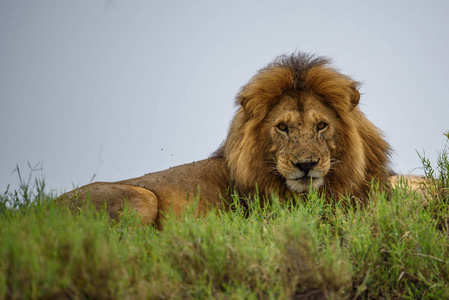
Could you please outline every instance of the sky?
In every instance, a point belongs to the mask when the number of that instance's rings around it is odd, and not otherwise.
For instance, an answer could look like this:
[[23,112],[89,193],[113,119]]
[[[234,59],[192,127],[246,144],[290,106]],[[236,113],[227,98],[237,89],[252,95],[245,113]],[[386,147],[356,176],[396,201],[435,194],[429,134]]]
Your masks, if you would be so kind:
[[238,0],[219,1],[55,0],[0,0],[0,195],[10,184],[10,190],[18,187],[17,165],[25,178],[31,173],[28,164],[42,168],[32,176],[45,178],[47,191],[58,194],[93,181],[115,181],[138,176],[206,158],[223,142],[235,110],[234,99],[239,90],[260,69],[264,67],[278,55],[301,51],[331,58],[335,67],[345,74],[362,83],[360,108],[375,125],[381,129],[394,150],[391,167],[400,174],[423,174],[418,153],[426,155],[433,164],[446,143],[443,133],[449,129],[449,1],[282,1],[252,1]]

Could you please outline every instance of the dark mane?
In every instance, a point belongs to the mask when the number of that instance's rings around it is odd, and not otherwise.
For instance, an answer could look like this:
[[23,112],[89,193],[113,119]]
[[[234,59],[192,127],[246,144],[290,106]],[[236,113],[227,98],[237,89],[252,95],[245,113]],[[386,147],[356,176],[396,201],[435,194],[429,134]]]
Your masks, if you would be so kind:
[[304,53],[300,52],[296,52],[289,55],[284,54],[279,56],[271,63],[265,68],[261,70],[272,68],[270,67],[277,67],[288,68],[294,76],[294,88],[297,90],[301,90],[305,89],[306,77],[308,71],[315,67],[324,66],[328,65],[331,63],[330,59],[321,56],[317,56],[313,54]]

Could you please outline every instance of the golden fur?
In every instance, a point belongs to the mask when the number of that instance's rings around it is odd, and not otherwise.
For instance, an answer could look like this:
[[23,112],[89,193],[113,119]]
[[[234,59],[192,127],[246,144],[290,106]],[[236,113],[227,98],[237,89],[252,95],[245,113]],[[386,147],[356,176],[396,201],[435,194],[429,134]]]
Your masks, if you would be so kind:
[[94,183],[61,196],[60,201],[68,199],[73,208],[90,196],[92,202],[99,207],[106,203],[112,218],[122,208],[123,199],[127,199],[131,206],[142,215],[147,223],[155,223],[160,227],[163,214],[171,208],[178,213],[190,205],[192,197],[200,196],[198,212],[206,210],[211,206],[220,207],[229,197],[229,187],[245,197],[256,193],[256,185],[264,200],[268,199],[271,193],[278,193],[282,197],[297,193],[307,193],[311,181],[312,188],[324,190],[329,198],[338,198],[349,194],[363,201],[368,198],[370,183],[374,180],[385,186],[389,183],[387,168],[390,148],[379,131],[364,115],[357,106],[360,98],[357,82],[329,67],[329,62],[325,58],[299,53],[288,56],[280,56],[275,61],[259,71],[241,90],[236,99],[238,110],[233,120],[227,137],[223,144],[209,159],[115,183]]
[[[384,185],[389,181],[387,168],[390,148],[377,129],[363,114],[357,107],[360,95],[357,89],[358,83],[329,67],[327,59],[317,58],[303,54],[281,56],[253,77],[249,83],[243,87],[236,100],[237,104],[241,106],[233,120],[227,139],[219,153],[225,158],[233,180],[240,191],[246,194],[252,193],[256,182],[265,195],[274,190],[283,193],[290,189],[285,183],[285,174],[279,175],[279,165],[285,165],[285,159],[295,162],[320,159],[318,166],[326,164],[320,178],[315,178],[330,197],[338,197],[347,193],[365,200],[370,188],[370,183],[374,178]],[[280,141],[273,133],[273,129],[279,122],[288,124],[292,136]],[[328,128],[321,134],[316,131],[316,126],[325,119]],[[280,157],[281,149],[288,149],[288,154]],[[307,188],[298,188],[297,192],[305,192]],[[281,120],[291,117],[290,121]],[[278,106],[284,106],[281,111]]]

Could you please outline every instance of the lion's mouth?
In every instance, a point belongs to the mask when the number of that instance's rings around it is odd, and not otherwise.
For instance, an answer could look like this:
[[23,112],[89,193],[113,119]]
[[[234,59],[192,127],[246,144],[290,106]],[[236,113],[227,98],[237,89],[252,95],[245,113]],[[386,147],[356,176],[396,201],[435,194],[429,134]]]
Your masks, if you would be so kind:
[[317,180],[321,178],[322,177],[314,177],[306,176],[302,176],[300,177],[296,177],[288,180],[298,181],[302,183],[309,183],[311,181]]
[[309,188],[312,187],[313,189],[317,189],[323,185],[324,181],[322,177],[314,177],[305,176],[301,177],[296,177],[293,179],[287,179],[286,182],[288,186],[292,191],[296,192],[301,193],[309,191]]

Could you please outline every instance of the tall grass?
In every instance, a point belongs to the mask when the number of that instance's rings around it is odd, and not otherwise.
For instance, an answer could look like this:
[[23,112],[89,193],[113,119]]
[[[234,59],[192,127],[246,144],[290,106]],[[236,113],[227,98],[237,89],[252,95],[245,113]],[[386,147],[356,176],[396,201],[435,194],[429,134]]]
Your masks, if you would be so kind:
[[425,154],[419,155],[423,166],[422,168],[425,174],[425,179],[422,183],[422,187],[425,192],[424,195],[427,201],[428,209],[432,212],[440,227],[444,227],[447,232],[449,229],[449,153],[449,131],[444,134],[447,139],[443,150],[438,153],[436,167],[433,167],[429,159],[425,157]]
[[16,168],[13,172],[17,173],[19,189],[12,191],[11,192],[9,184],[6,189],[0,196],[0,216],[4,215],[11,209],[20,210],[27,207],[31,204],[39,203],[43,201],[47,201],[51,199],[51,195],[45,193],[45,179],[41,176],[36,176],[36,172],[42,171],[42,163],[32,166],[28,161],[29,173],[27,178],[23,177],[19,167],[16,164]]
[[[404,181],[401,186],[394,188],[389,197],[376,192],[367,207],[361,208],[329,203],[312,191],[307,200],[299,199],[281,204],[275,196],[267,207],[261,208],[256,197],[242,205],[242,200],[235,196],[232,211],[213,211],[198,219],[192,208],[179,218],[169,214],[163,232],[141,224],[138,217],[127,208],[118,222],[111,222],[103,212],[94,211],[88,204],[75,214],[51,201],[34,201],[46,198],[35,189],[33,198],[28,186],[28,199],[22,199],[26,191],[7,192],[1,197],[0,232],[0,299],[278,299],[449,299],[449,245],[447,227],[442,225],[449,215],[442,203],[447,203],[443,189],[423,195],[413,192]],[[449,164],[438,164],[438,174],[446,174]],[[446,188],[440,175],[428,182],[440,181],[438,188]]]

